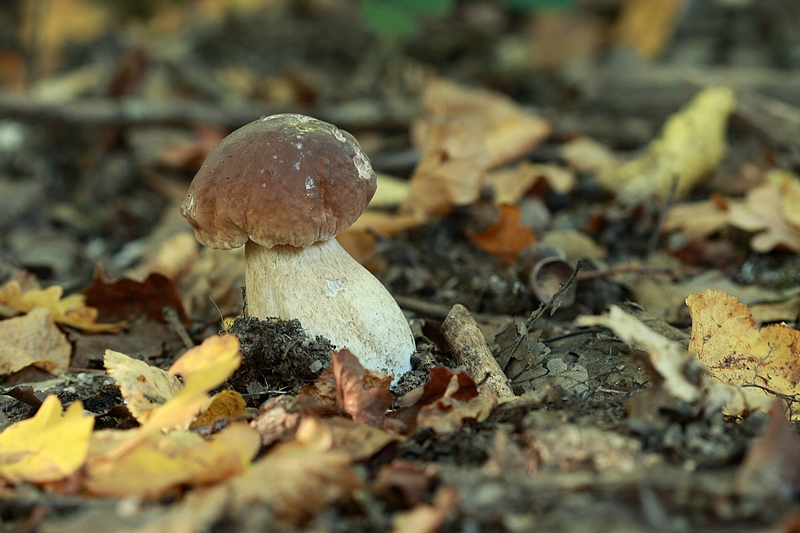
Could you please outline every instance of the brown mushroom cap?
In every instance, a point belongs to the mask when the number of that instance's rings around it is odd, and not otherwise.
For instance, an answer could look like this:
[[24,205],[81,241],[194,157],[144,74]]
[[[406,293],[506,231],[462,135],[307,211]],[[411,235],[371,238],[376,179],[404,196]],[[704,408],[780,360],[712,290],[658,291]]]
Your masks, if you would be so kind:
[[376,191],[376,176],[367,157],[353,136],[328,123],[313,118],[295,114],[280,114],[263,118],[246,125],[230,134],[211,151],[191,184],[180,211],[194,228],[197,240],[210,247],[228,249],[241,246],[250,239],[267,249],[280,244],[306,248],[315,242],[333,237],[352,224],[364,210]]

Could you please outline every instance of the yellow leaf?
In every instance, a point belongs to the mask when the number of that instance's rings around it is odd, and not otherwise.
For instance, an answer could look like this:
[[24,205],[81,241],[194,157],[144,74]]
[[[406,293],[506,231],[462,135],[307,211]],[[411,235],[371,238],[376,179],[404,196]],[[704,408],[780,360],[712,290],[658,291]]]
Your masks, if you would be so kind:
[[748,307],[734,297],[719,291],[707,290],[701,294],[692,294],[686,299],[692,318],[692,334],[688,351],[695,353],[700,360],[709,367],[712,376],[722,382],[737,385],[756,385],[777,393],[791,396],[797,394],[800,381],[800,332],[782,324],[776,324],[758,328]]
[[256,462],[245,475],[234,479],[231,483],[236,504],[245,506],[260,503],[271,509],[280,520],[296,524],[302,522],[357,488],[360,482],[351,465],[351,458],[344,452],[331,450],[333,439],[330,431],[318,419],[304,418],[299,427],[294,441],[276,445],[266,457]]
[[181,484],[202,484],[218,482],[240,473],[245,469],[260,447],[260,438],[257,432],[245,424],[235,424],[228,427],[207,441],[194,432],[178,431],[167,434],[150,434],[125,456],[110,461],[107,454],[128,439],[128,433],[142,430],[119,431],[111,430],[97,432],[93,437],[87,468],[86,486],[93,494],[122,497],[155,498]]
[[229,421],[245,417],[247,415],[246,404],[240,393],[232,390],[224,390],[213,396],[207,403],[202,413],[189,427],[194,428],[212,425],[216,419],[223,419]]
[[65,336],[54,323],[50,311],[43,308],[36,308],[26,315],[8,319],[0,322],[0,375],[6,375],[20,370],[31,365],[52,373],[58,374],[67,368],[71,352],[71,345],[67,340]]
[[106,350],[104,358],[104,365],[109,375],[113,377],[120,390],[129,411],[140,423],[144,423],[150,416],[154,409],[162,405],[179,391],[183,386],[179,379],[165,371],[119,352],[111,350]]
[[733,90],[728,87],[711,87],[703,90],[683,109],[668,120],[664,126],[661,136],[652,142],[641,156],[623,165],[598,174],[599,181],[606,188],[616,193],[621,202],[633,203],[652,198],[662,201],[668,197],[673,181],[677,179],[675,198],[680,199],[690,192],[706,175],[717,167],[727,151],[725,132],[728,116],[736,104]]
[[172,375],[182,374],[185,386],[178,391],[161,406],[152,410],[148,418],[137,432],[128,432],[128,437],[119,443],[117,447],[109,452],[109,457],[118,458],[128,453],[152,434],[175,429],[186,429],[196,417],[200,415],[209,398],[207,392],[225,381],[240,364],[239,345],[238,339],[232,335],[208,337],[202,344],[189,350],[174,363],[168,372]]
[[83,414],[83,407],[80,401],[73,402],[61,417],[62,405],[56,396],[49,396],[43,403],[33,418],[13,424],[0,434],[0,475],[12,482],[25,481],[39,483],[55,481],[69,476],[80,468],[86,459],[89,447],[89,441],[95,418]]
[[21,286],[17,280],[11,280],[0,289],[0,303],[22,312],[26,313],[37,307],[43,307],[51,310],[54,322],[92,332],[108,332],[119,331],[124,327],[124,323],[103,324],[97,322],[98,312],[96,308],[85,306],[85,296],[76,293],[62,298],[63,290],[60,286],[52,286],[45,289],[36,289],[23,292]]

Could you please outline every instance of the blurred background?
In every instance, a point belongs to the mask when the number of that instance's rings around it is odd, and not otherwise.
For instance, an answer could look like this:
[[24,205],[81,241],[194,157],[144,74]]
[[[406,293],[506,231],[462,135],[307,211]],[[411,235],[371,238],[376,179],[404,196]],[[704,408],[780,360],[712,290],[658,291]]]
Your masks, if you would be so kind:
[[[592,137],[621,154],[639,150],[656,135],[661,124],[702,87],[720,83],[800,106],[800,1],[785,0],[4,0],[0,5],[0,280],[26,270],[44,284],[61,284],[67,291],[87,286],[98,261],[111,277],[159,270],[176,280],[184,269],[198,272],[196,243],[167,239],[188,229],[176,209],[190,181],[209,149],[230,131],[258,117],[277,112],[301,112],[332,122],[357,135],[378,170],[405,180],[421,157],[410,141],[410,122],[422,112],[421,90],[434,76],[502,93],[552,123],[553,134],[536,149],[533,160],[553,159],[558,143],[580,136]],[[235,293],[241,268],[231,275],[217,263],[202,275],[230,276],[216,296]],[[173,265],[162,256],[156,269],[152,260],[166,241],[174,252]],[[780,153],[789,169],[800,160],[795,149]],[[772,157],[758,145],[756,160]]]

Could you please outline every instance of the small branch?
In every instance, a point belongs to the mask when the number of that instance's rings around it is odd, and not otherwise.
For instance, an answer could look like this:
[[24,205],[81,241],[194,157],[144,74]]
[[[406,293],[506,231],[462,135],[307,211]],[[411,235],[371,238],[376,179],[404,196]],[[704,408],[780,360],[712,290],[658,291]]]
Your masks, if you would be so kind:
[[442,332],[458,361],[466,367],[467,371],[476,382],[481,382],[495,390],[500,397],[511,397],[515,395],[509,384],[508,380],[492,354],[475,320],[464,306],[456,303],[448,314],[442,325]]

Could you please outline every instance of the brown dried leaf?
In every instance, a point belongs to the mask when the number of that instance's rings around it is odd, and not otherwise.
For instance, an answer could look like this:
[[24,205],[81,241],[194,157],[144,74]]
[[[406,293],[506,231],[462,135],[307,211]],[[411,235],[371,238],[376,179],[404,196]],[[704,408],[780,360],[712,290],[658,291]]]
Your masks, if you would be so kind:
[[469,235],[473,243],[484,251],[510,263],[515,262],[520,252],[528,246],[536,241],[536,235],[528,226],[521,224],[521,215],[518,206],[508,204],[499,206],[499,216],[496,222],[480,233],[473,233]]
[[174,309],[185,327],[191,327],[191,322],[184,311],[180,296],[177,289],[172,281],[163,275],[154,273],[150,275],[142,283],[131,279],[122,279],[112,282],[106,282],[103,278],[102,269],[98,268],[95,273],[95,277],[93,285],[84,291],[87,302],[98,309],[104,316],[114,320],[130,320],[138,318],[143,315],[156,322],[164,322],[164,308],[168,307]]
[[417,428],[430,428],[439,434],[453,433],[461,430],[465,422],[471,420],[482,422],[486,420],[497,404],[498,399],[492,388],[487,390],[491,392],[483,392],[466,402],[446,396],[423,407],[417,415]]
[[355,421],[378,427],[382,427],[386,412],[393,402],[394,398],[389,389],[392,378],[381,373],[365,369],[354,355],[348,349],[344,349],[332,354],[332,366],[336,382],[336,404],[344,412],[352,416]]
[[748,451],[743,464],[736,475],[736,492],[741,495],[745,506],[761,510],[763,503],[777,501],[788,502],[795,493],[800,481],[800,442],[786,416],[786,405],[782,400],[774,399],[769,414],[769,421],[763,433],[752,445]]

